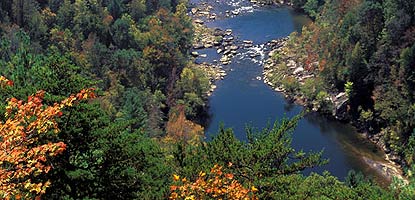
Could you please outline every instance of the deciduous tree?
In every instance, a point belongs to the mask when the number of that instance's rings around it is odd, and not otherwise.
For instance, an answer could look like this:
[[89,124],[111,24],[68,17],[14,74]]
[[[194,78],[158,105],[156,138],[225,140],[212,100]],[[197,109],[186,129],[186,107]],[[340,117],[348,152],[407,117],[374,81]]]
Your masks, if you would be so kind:
[[[51,106],[44,106],[42,102],[45,94],[44,90],[38,92],[33,96],[29,96],[27,102],[13,98],[10,99],[6,108],[5,120],[0,122],[0,198],[25,198],[40,197],[51,183],[47,180],[42,180],[41,175],[48,173],[53,168],[49,163],[51,158],[61,153],[65,150],[66,146],[63,142],[55,141],[53,136],[60,132],[56,118],[62,115],[61,110],[65,107],[70,107],[75,103],[82,100],[95,97],[92,90],[81,90],[81,92]],[[3,83],[10,85],[10,81],[6,80],[2,76],[0,79]]]

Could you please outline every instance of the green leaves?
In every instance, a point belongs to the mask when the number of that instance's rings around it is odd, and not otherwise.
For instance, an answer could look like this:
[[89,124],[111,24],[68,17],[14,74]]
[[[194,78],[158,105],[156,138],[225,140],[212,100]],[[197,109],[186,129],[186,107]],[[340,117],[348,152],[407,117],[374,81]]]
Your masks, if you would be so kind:
[[304,11],[310,15],[311,17],[316,18],[319,13],[319,0],[307,0],[307,1],[304,5],[303,7]]
[[[281,186],[276,184],[270,184],[286,176],[296,175],[305,169],[325,164],[328,160],[322,159],[322,152],[316,153],[306,153],[294,150],[291,146],[291,134],[297,123],[299,116],[292,119],[284,119],[276,122],[271,128],[267,128],[260,131],[247,130],[248,140],[245,142],[238,140],[231,129],[220,128],[218,135],[210,141],[196,149],[189,148],[176,155],[186,156],[179,163],[183,171],[179,174],[186,174],[187,177],[197,177],[196,173],[207,169],[214,164],[225,165],[232,163],[232,173],[236,175],[241,182],[245,184],[252,184],[259,187],[264,196],[268,191],[282,192],[277,189]],[[270,198],[275,198],[275,196],[267,196]]]

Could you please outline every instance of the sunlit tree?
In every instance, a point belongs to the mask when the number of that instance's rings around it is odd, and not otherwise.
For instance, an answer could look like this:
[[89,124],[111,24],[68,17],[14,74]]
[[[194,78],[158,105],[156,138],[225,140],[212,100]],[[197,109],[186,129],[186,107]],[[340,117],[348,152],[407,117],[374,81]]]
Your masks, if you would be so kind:
[[[63,142],[55,141],[53,136],[60,132],[56,118],[62,115],[61,110],[66,107],[71,107],[77,102],[86,99],[95,97],[92,90],[82,90],[81,92],[51,106],[46,106],[42,104],[45,93],[44,91],[38,91],[35,95],[29,96],[26,102],[13,98],[9,100],[4,114],[5,120],[0,122],[0,198],[9,198],[14,197],[18,199],[23,198],[27,198],[40,197],[51,183],[50,181],[41,179],[41,176],[48,173],[52,168],[49,162],[51,158],[61,153],[65,150],[66,146]],[[2,87],[13,84],[12,82],[0,76]]]

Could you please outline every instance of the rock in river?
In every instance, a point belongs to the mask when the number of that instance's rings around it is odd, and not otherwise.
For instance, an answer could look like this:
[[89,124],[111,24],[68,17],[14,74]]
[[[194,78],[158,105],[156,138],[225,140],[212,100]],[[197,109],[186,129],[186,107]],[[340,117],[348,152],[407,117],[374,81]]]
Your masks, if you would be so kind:
[[191,12],[194,16],[198,11],[198,8],[192,8],[191,11]]
[[218,28],[215,29],[213,34],[215,35],[213,36],[222,36],[226,33],[224,31]]
[[194,22],[200,24],[205,24],[203,23],[205,22],[200,19],[195,19]]
[[239,47],[235,45],[234,45],[230,47],[230,50],[235,50],[239,49]]
[[193,48],[196,49],[200,49],[204,48],[204,45],[201,43],[195,43],[197,44],[193,44]]
[[198,57],[199,55],[199,53],[195,51],[191,52],[191,55],[194,57]]
[[222,39],[226,42],[229,42],[235,39],[233,38],[235,37],[229,36],[225,37]]
[[209,48],[213,47],[213,45],[209,43],[208,43],[204,45],[205,48]]

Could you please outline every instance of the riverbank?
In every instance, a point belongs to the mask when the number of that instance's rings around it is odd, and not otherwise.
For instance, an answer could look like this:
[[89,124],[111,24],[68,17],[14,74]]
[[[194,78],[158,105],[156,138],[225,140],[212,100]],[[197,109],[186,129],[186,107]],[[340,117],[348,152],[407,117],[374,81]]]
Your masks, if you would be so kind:
[[196,8],[192,8],[190,13],[191,13],[194,30],[194,36],[191,55],[194,57],[193,67],[201,69],[209,79],[209,91],[206,93],[209,97],[217,87],[215,84],[217,80],[223,80],[227,73],[220,64],[216,63],[210,63],[204,62],[200,63],[196,62],[196,58],[201,57],[205,58],[208,54],[202,54],[197,50],[212,48],[219,45],[219,41],[215,38],[213,30],[208,28],[200,18],[203,17],[207,19],[214,20],[216,15],[209,12],[213,7],[207,4],[202,4],[201,6]]
[[[297,51],[293,52],[295,49],[299,49],[298,45],[289,40],[289,37],[271,41],[274,44],[268,55],[269,56],[265,63],[263,69],[264,82],[276,91],[283,93],[286,98],[295,103],[303,106],[313,111],[344,122],[351,120],[347,113],[349,100],[348,96],[346,92],[332,91],[327,91],[322,88],[318,75],[315,70],[319,69],[321,63],[317,62],[310,63],[306,65],[307,60],[307,56]],[[403,171],[400,158],[387,148],[380,138],[379,134],[371,135],[365,133],[360,134],[384,152],[384,157],[387,162],[376,161],[364,156],[362,157],[363,161],[390,180],[394,177],[401,179],[407,182],[407,178],[403,175]]]
[[[245,13],[232,14],[233,10],[243,10],[246,12],[252,12],[248,9],[254,5],[242,5],[245,9],[238,7],[216,9],[215,6],[204,3],[200,3],[201,7],[197,7],[191,8],[189,15],[193,18],[195,27],[195,38],[192,53],[196,60],[204,60],[200,58],[215,56],[214,60],[198,64],[215,64],[217,68],[225,71],[225,75],[232,70],[229,66],[235,67],[234,61],[240,63],[241,59],[249,59],[256,63],[263,63],[265,70],[263,76],[256,76],[255,80],[262,81],[262,80],[277,91],[285,94],[285,97],[298,104],[309,107],[312,110],[322,113],[323,109],[326,115],[334,115],[339,120],[344,120],[341,115],[343,113],[342,109],[347,111],[347,94],[338,92],[324,92],[316,95],[320,101],[311,101],[307,99],[300,93],[289,93],[294,90],[296,85],[304,84],[314,86],[319,86],[312,80],[316,80],[315,74],[306,69],[295,58],[298,53],[289,51],[279,52],[284,55],[275,56],[274,53],[278,50],[288,46],[288,38],[273,40],[264,43],[263,39],[259,44],[247,39],[252,37],[248,37],[243,40],[238,37],[241,36],[240,29],[237,36],[232,29],[208,28],[207,24],[216,24],[216,20],[224,20],[231,19],[238,16],[238,18],[245,16]],[[388,179],[394,176],[399,176],[403,173],[399,168],[392,165],[382,159],[374,159],[356,151],[354,154],[358,155],[360,162],[366,163],[365,166],[370,166],[373,170],[378,172]],[[267,54],[269,58],[286,56],[292,58],[291,60],[286,59],[284,73],[275,73],[281,71],[276,69],[277,64],[272,59],[264,60]],[[279,87],[283,85],[272,80],[280,80],[287,77],[286,83],[291,84],[290,87]],[[210,95],[216,88],[216,81],[223,78],[223,77],[211,82],[211,86]],[[270,75],[278,74],[280,77],[271,78]],[[312,63],[313,66],[317,68],[319,63]],[[210,73],[214,76],[218,77],[216,72]],[[238,60],[232,59],[237,56]],[[223,38],[228,38],[226,42]],[[208,69],[211,67],[204,67]],[[228,13],[231,13],[230,17]]]

